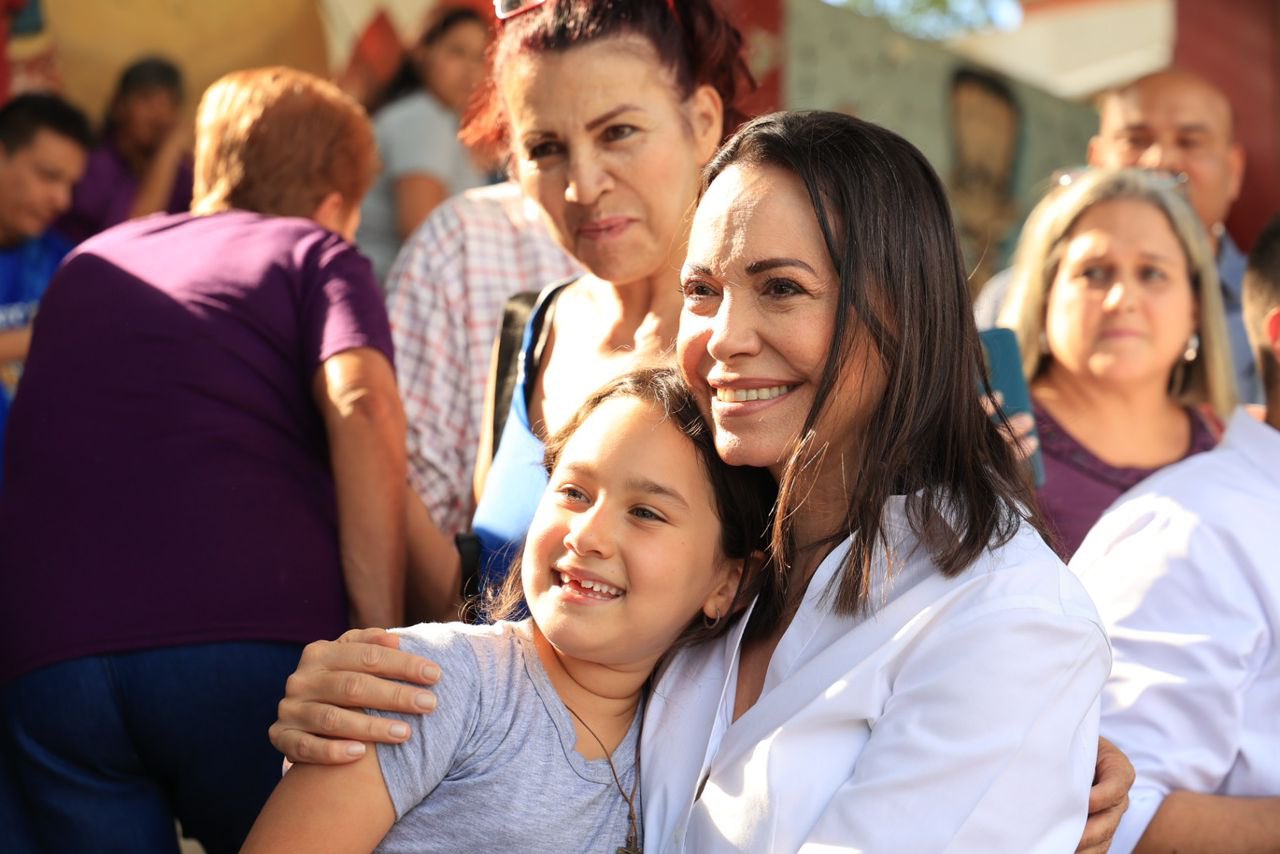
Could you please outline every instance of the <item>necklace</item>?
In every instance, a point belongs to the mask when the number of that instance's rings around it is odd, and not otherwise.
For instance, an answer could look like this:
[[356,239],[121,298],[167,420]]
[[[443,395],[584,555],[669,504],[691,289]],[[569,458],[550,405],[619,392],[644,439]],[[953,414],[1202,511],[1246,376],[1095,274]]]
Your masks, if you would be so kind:
[[[640,780],[640,738],[643,726],[643,716],[641,720],[641,731],[637,733],[635,757],[635,778],[630,795],[624,791],[609,751],[605,747],[602,741],[580,715],[565,703],[566,709],[579,721],[600,747],[608,764],[616,786],[628,807],[628,816],[629,828],[625,844],[616,850],[616,854],[643,854],[640,844],[635,803],[635,798]],[[643,715],[644,699],[642,695],[640,705],[640,714]]]

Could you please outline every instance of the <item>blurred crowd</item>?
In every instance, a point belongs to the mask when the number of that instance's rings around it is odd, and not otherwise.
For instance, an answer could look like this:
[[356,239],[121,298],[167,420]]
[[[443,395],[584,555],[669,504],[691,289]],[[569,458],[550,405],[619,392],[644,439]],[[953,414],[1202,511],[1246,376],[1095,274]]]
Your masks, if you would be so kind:
[[[1244,252],[1223,226],[1248,172],[1229,95],[1192,71],[1172,67],[1102,92],[1084,168],[1056,172],[1023,226],[1013,261],[970,302],[945,204],[911,184],[886,132],[848,117],[748,120],[738,105],[752,86],[736,31],[707,0],[516,3],[498,0],[499,22],[465,7],[439,9],[369,111],[329,83],[284,67],[233,72],[203,92],[193,126],[179,64],[154,55],[128,65],[98,122],[55,94],[20,94],[0,108],[0,771],[0,832],[17,850],[171,850],[174,820],[210,852],[239,850],[280,777],[279,752],[313,763],[368,756],[358,742],[419,739],[416,715],[395,735],[346,707],[410,712],[421,683],[463,668],[443,645],[411,647],[441,666],[426,680],[378,669],[393,643],[361,633],[349,654],[307,644],[358,629],[450,620],[481,624],[516,565],[509,621],[532,616],[533,638],[555,638],[527,577],[560,467],[620,379],[660,367],[701,406],[685,432],[708,431],[723,462],[769,470],[774,511],[738,571],[757,604],[703,596],[694,623],[740,620],[726,702],[707,742],[678,748],[702,761],[688,811],[672,805],[647,727],[683,731],[682,719],[651,697],[644,731],[566,741],[609,763],[593,796],[612,800],[589,821],[636,835],[635,783],[643,793],[643,842],[654,850],[792,850],[807,840],[863,850],[988,850],[1249,851],[1280,847],[1280,572],[1267,542],[1280,513],[1280,217]],[[837,783],[808,782],[804,803],[850,798],[848,812],[804,819],[778,805],[780,781],[734,796],[786,814],[766,837],[716,782],[715,746],[798,687],[779,662],[820,666],[822,648],[786,645],[800,625],[825,644],[827,607],[849,638],[904,606],[916,552],[894,544],[905,530],[948,585],[1033,561],[1057,581],[1014,593],[1100,628],[1070,639],[1081,655],[1030,660],[1007,697],[981,667],[929,695],[903,689],[866,714],[868,738]],[[483,754],[463,751],[431,790],[404,783],[431,763],[397,764],[381,745],[385,821],[365,838],[414,851],[432,798],[476,806]],[[1002,663],[1049,639],[950,588],[914,605],[905,628],[957,611],[993,621],[974,649]],[[1018,762],[1071,746],[1071,759],[1005,777],[962,749],[965,716],[1026,739]],[[954,667],[971,667],[962,620],[887,651],[888,638],[858,647],[882,674],[950,637]],[[269,849],[293,803],[328,804],[319,788],[278,792],[250,842]],[[495,759],[570,801],[586,794],[515,754]],[[1114,780],[1105,743],[1136,778],[1113,798],[1090,785]],[[576,694],[558,681],[567,653],[556,643],[550,682],[577,726]],[[563,535],[568,553],[608,564],[609,547]],[[888,752],[903,703],[922,729]],[[979,355],[992,329],[1010,329],[1017,348]],[[572,583],[607,599],[622,594],[613,576]],[[890,757],[919,801],[891,800]],[[687,656],[658,674],[692,693]],[[937,839],[906,828],[923,809],[935,810]],[[577,829],[529,850],[574,850]],[[818,761],[822,729],[812,745],[774,746]],[[1011,522],[980,524],[985,506],[1006,507]],[[441,851],[482,844],[456,830]],[[956,278],[956,311],[934,294]],[[954,716],[934,731],[927,710],[942,707]],[[923,232],[913,258],[900,241]]]

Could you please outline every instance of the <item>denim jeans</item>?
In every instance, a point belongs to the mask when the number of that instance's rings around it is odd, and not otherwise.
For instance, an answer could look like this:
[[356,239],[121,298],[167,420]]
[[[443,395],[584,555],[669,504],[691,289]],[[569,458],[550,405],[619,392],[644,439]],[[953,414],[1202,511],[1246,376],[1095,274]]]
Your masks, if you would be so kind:
[[[209,854],[237,851],[281,773],[281,758],[266,738],[286,679],[299,662],[300,644],[234,642],[184,646],[82,658],[51,665],[21,677],[0,691],[0,726],[35,842],[42,851],[177,852],[174,818],[181,823],[184,835],[198,839]],[[0,837],[9,831],[0,824]]]

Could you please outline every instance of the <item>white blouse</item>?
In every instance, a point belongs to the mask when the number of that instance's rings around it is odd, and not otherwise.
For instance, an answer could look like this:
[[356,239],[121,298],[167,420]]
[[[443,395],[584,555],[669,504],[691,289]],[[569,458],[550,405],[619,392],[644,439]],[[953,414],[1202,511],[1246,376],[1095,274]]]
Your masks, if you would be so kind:
[[743,619],[725,638],[678,654],[660,677],[649,701],[641,745],[645,851],[731,852],[1074,852],[1083,830],[1097,749],[1098,696],[1110,668],[1110,649],[1086,592],[1032,529],[1024,525],[1011,542],[986,554],[956,578],[943,578],[909,529],[901,497],[890,504],[886,534],[897,542],[898,566],[888,582],[881,564],[872,617],[835,615],[823,595],[849,548],[845,542],[818,567],[795,617],[776,647],[757,703],[731,723]]
[[1102,517],[1070,564],[1095,599],[1115,647],[1115,668],[1103,694],[1102,733],[1128,754],[1138,775],[1111,851],[1132,852],[1166,796],[1174,790],[1247,797],[1280,795],[1280,646],[1275,635],[1280,623],[1280,563],[1277,559],[1276,529],[1280,519],[1280,432],[1238,409],[1219,447],[1162,470],[1125,495]]

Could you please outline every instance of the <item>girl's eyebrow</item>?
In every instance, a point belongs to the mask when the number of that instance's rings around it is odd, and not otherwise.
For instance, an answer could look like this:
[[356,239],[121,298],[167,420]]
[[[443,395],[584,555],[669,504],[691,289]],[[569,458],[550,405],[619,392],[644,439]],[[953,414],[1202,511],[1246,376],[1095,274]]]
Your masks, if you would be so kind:
[[[686,509],[690,508],[689,502],[675,489],[648,478],[640,477],[634,477],[627,480],[623,485],[624,489],[629,492],[636,492],[666,498]],[[564,469],[565,473],[574,476],[595,478],[598,472],[595,466],[585,462],[571,462],[565,464]]]
[[690,508],[689,504],[678,491],[650,479],[644,478],[634,478],[627,481],[625,485],[629,491],[664,497],[686,509]]

